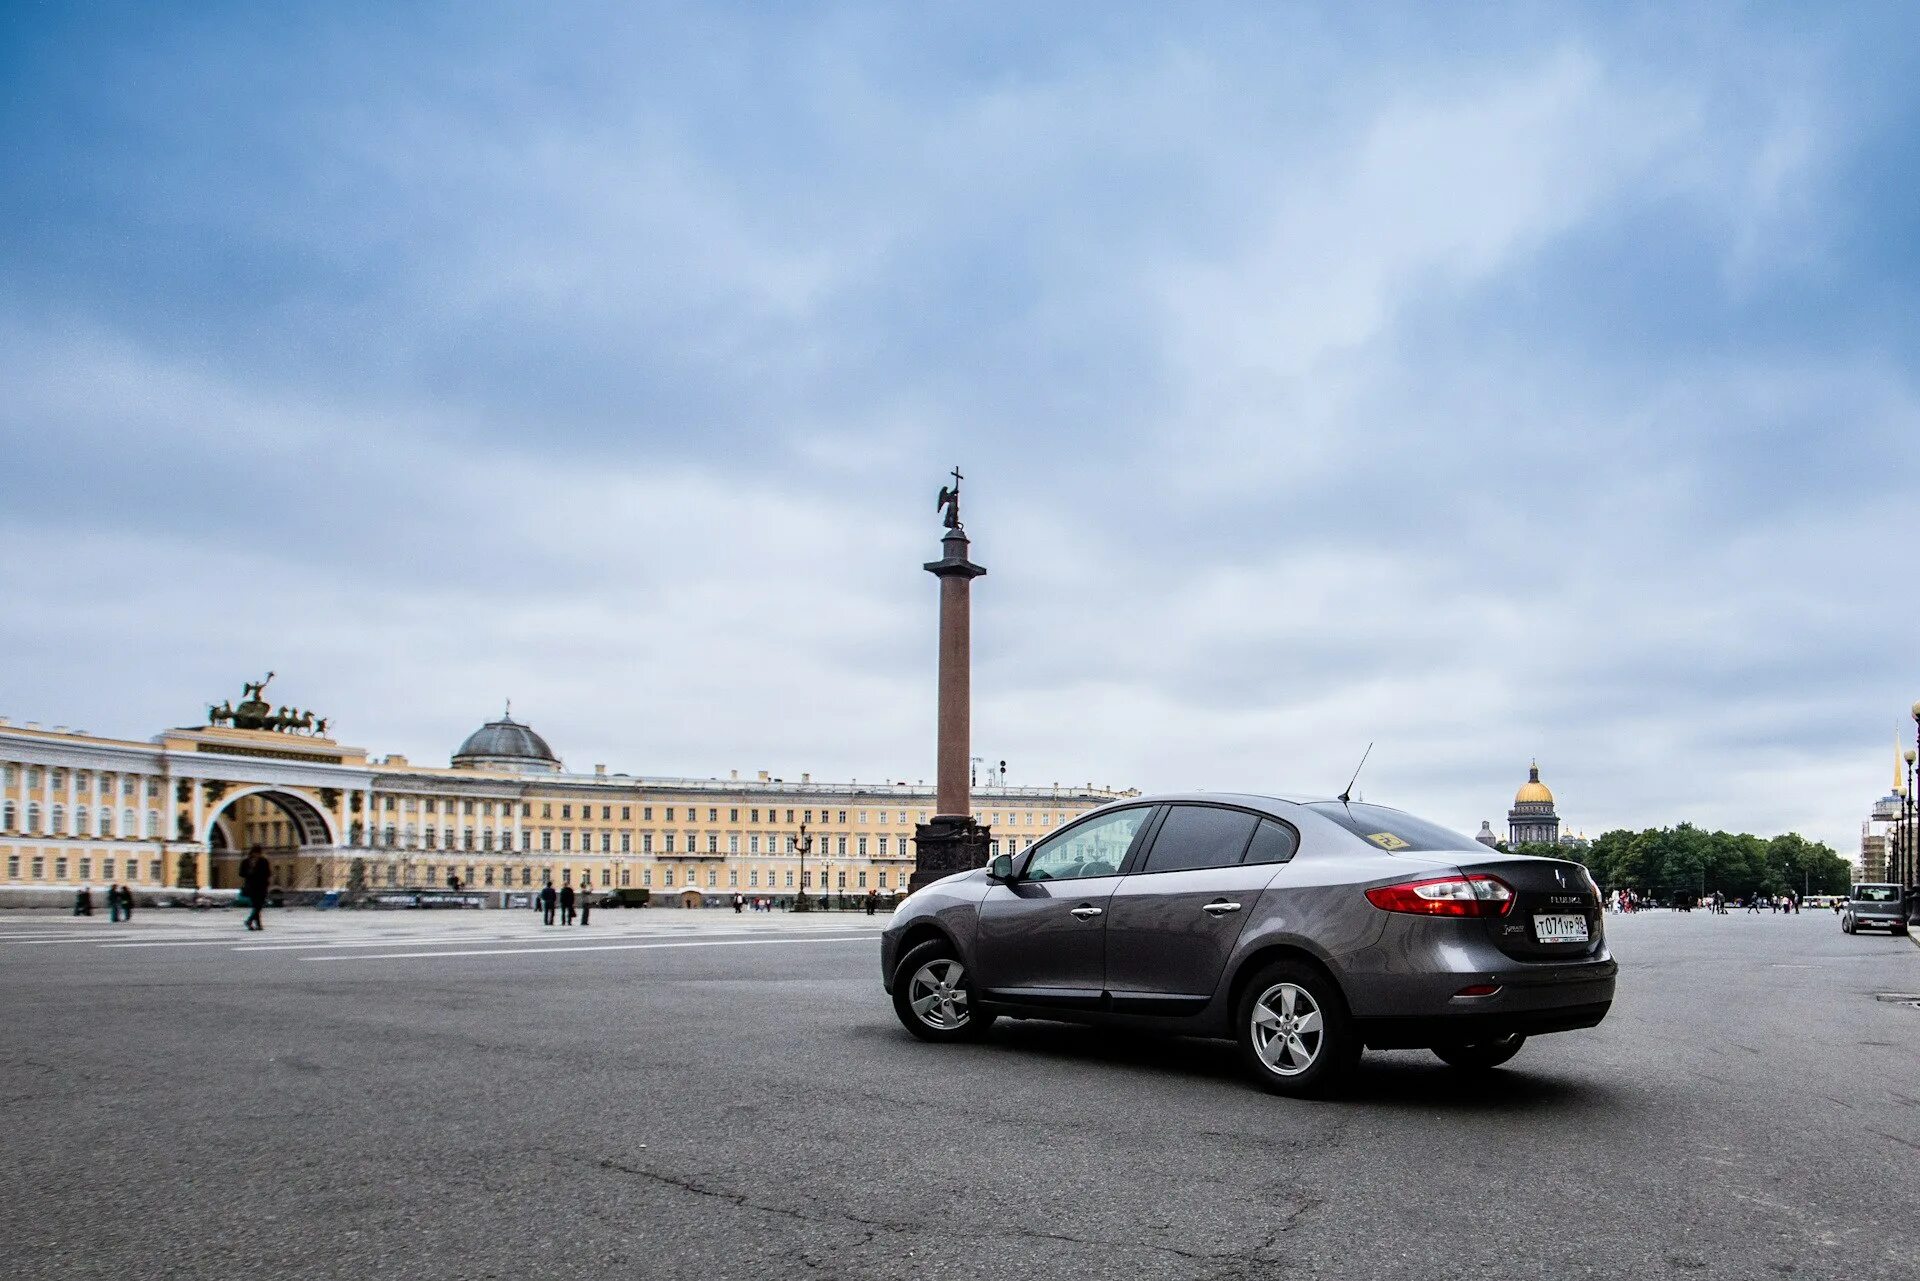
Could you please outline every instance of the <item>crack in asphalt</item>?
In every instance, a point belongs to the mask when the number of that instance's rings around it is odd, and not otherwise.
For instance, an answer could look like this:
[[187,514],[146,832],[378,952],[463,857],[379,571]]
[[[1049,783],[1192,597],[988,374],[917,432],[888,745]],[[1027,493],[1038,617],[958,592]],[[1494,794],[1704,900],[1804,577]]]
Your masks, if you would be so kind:
[[[819,1215],[758,1201],[746,1194],[713,1187],[694,1178],[631,1165],[604,1156],[595,1162],[600,1169],[641,1178],[694,1195],[716,1199],[740,1208],[819,1226],[845,1221],[868,1230],[865,1236],[850,1248],[858,1248],[876,1240],[881,1233],[915,1235],[931,1230],[927,1224],[870,1218],[842,1210],[828,1210]],[[1264,1242],[1244,1252],[1201,1252],[1149,1241],[1127,1240],[1122,1241],[1017,1227],[987,1233],[958,1231],[949,1226],[941,1229],[948,1237],[996,1239],[1009,1236],[1030,1240],[1170,1254],[1183,1259],[1212,1263],[1242,1263],[1273,1248],[1282,1236],[1299,1226],[1300,1218],[1325,1204],[1319,1198],[1305,1197],[1286,1213],[1284,1225],[1270,1232]],[[820,1266],[801,1253],[798,1259],[809,1268]]]

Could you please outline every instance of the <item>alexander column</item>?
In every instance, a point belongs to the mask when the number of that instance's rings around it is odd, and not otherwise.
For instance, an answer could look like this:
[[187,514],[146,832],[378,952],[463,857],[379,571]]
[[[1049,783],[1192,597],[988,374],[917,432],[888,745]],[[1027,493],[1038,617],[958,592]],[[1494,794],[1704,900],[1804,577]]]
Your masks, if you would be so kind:
[[945,512],[941,559],[923,566],[940,581],[936,787],[935,815],[916,829],[916,863],[909,887],[914,890],[952,873],[985,865],[990,833],[973,819],[968,765],[970,736],[970,592],[972,580],[987,571],[969,559],[969,542],[961,522],[959,500],[962,475],[956,466],[953,486],[940,489],[937,506]]

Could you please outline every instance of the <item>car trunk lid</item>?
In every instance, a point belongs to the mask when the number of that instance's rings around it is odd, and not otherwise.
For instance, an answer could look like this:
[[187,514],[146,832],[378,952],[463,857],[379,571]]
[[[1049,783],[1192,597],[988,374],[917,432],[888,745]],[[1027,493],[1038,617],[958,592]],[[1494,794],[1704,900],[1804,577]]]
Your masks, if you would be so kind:
[[1485,858],[1459,862],[1462,873],[1493,875],[1513,889],[1514,903],[1504,915],[1485,919],[1490,939],[1503,952],[1517,959],[1546,960],[1577,958],[1593,954],[1601,947],[1604,927],[1600,900],[1584,868],[1574,861],[1498,854]]

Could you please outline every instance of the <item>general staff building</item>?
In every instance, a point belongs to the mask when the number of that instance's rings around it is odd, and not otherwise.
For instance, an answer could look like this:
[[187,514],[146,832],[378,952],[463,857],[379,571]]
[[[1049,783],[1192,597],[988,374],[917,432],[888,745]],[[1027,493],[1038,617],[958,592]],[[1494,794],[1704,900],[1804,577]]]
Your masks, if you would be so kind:
[[[265,847],[277,885],[288,891],[440,889],[456,877],[463,889],[503,902],[507,893],[546,885],[649,890],[656,904],[694,905],[742,895],[783,899],[805,889],[815,894],[904,893],[913,870],[915,827],[932,816],[933,788],[919,783],[827,783],[770,777],[706,779],[567,772],[542,735],[506,714],[469,735],[445,768],[417,765],[396,754],[377,759],[325,736],[326,724],[306,714],[271,715],[253,686],[240,709],[214,709],[208,725],[168,730],[142,743],[0,720],[0,853],[11,886],[68,889],[122,882],[146,890],[236,887],[238,858],[253,844]],[[993,853],[1025,849],[1077,814],[1131,792],[1087,787],[996,786],[973,790],[974,816],[993,830]],[[802,866],[802,833],[811,845]]]

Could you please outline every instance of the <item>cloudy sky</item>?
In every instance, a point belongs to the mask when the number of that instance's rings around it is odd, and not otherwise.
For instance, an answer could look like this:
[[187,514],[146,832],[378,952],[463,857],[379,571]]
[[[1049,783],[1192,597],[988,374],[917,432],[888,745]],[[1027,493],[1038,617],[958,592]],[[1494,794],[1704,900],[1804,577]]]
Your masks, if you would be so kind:
[[1364,793],[1472,830],[1502,814],[1535,754],[1573,828],[1680,822],[1818,835],[1851,855],[1919,682],[1913,554],[1920,320],[1920,16],[1909,6],[1498,7],[1053,5],[310,5],[10,5],[0,24],[0,715],[143,739],[274,668],[278,698],[331,715],[343,740],[436,762],[507,697],[577,769],[875,779],[932,775],[935,489],[958,462],[977,559],[975,749],[1020,782],[1337,791],[1371,739]]

